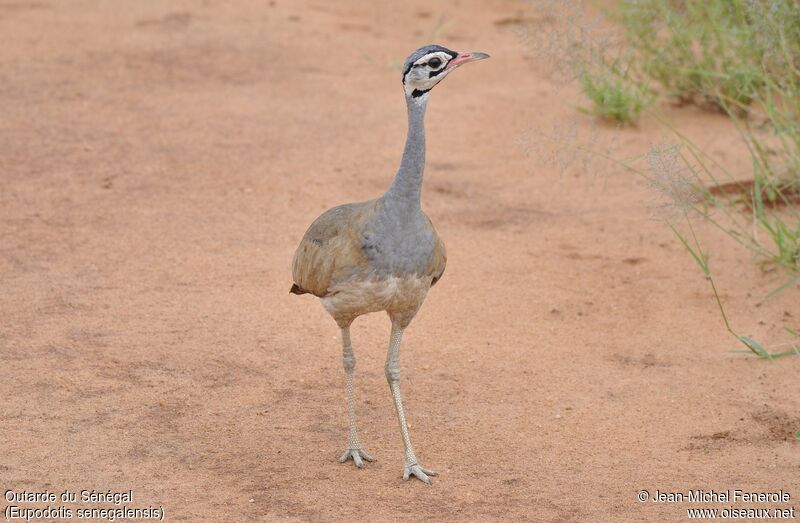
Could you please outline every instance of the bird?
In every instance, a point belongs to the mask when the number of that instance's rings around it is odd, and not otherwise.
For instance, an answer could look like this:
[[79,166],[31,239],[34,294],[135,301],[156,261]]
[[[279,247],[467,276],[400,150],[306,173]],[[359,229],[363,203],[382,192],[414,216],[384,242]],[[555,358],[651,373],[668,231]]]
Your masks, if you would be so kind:
[[433,43],[417,49],[405,61],[402,72],[402,82],[407,107],[408,131],[400,165],[391,184],[382,196],[375,199],[333,207],[319,216],[306,231],[294,255],[292,265],[293,284],[289,293],[315,295],[340,328],[349,426],[348,445],[338,461],[343,463],[351,459],[361,469],[366,461],[375,461],[361,446],[357,430],[353,385],[353,375],[356,362],[350,336],[350,327],[355,318],[368,313],[386,311],[391,322],[391,333],[384,371],[392,395],[404,447],[403,481],[415,477],[430,485],[437,472],[420,466],[411,442],[400,392],[400,346],[403,333],[419,310],[430,288],[440,280],[446,267],[446,249],[431,221],[421,208],[421,194],[425,161],[425,139],[424,118],[429,97],[433,88],[461,65],[490,57],[484,52],[457,52]]

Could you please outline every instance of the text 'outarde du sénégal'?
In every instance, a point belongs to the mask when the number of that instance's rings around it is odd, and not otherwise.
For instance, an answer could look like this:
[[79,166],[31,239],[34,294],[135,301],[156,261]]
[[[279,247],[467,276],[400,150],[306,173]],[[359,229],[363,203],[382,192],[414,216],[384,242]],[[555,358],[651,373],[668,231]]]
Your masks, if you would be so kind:
[[25,490],[19,491],[9,490],[5,491],[4,496],[6,502],[13,503],[40,503],[44,502],[51,503],[59,502],[72,503],[107,503],[118,505],[125,503],[131,503],[133,500],[133,491],[111,491],[113,490],[101,491],[83,489],[78,492],[66,490],[59,494],[50,490],[38,491],[29,491]]

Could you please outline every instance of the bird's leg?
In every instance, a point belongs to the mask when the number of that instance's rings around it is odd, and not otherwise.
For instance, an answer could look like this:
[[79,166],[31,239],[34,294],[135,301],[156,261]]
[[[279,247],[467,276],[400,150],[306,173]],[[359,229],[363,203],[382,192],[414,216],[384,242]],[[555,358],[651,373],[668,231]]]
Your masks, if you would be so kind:
[[355,366],[355,358],[352,347],[350,338],[349,327],[342,327],[343,356],[343,364],[345,372],[345,382],[347,398],[349,426],[348,447],[338,460],[342,463],[352,458],[357,467],[362,468],[363,466],[362,458],[367,461],[373,461],[373,458],[366,453],[361,447],[356,427],[355,418],[355,407],[353,391],[353,373]]
[[385,372],[392,394],[399,422],[405,450],[405,463],[403,479],[407,481],[412,474],[427,484],[431,484],[430,476],[435,476],[436,472],[422,468],[418,463],[411,443],[401,398],[399,382],[400,373],[399,360],[399,351],[403,329],[393,323],[392,330],[385,368]]

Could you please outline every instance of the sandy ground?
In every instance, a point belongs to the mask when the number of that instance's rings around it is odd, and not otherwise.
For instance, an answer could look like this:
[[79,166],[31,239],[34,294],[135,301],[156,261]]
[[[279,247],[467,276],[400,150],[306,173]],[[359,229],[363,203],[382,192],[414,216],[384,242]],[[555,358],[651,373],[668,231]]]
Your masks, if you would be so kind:
[[[561,170],[525,144],[526,130],[574,125],[582,137],[599,129],[599,145],[616,139],[618,157],[640,154],[663,136],[653,124],[615,131],[574,110],[580,102],[576,86],[557,81],[506,20],[529,12],[511,0],[359,3],[352,1],[152,2],[0,1],[0,398],[0,488],[18,490],[133,490],[135,506],[162,506],[172,521],[371,520],[681,521],[690,504],[638,503],[638,490],[734,489],[791,492],[792,501],[755,507],[800,507],[800,453],[791,433],[800,427],[799,357],[764,363],[735,352],[698,268],[662,223],[653,220],[649,188],[611,164]],[[494,58],[460,69],[433,92],[427,116],[428,152],[423,204],[448,246],[448,268],[404,338],[402,384],[413,438],[421,463],[440,472],[433,485],[402,481],[402,446],[383,367],[390,326],[384,314],[370,315],[354,323],[357,404],[362,443],[378,460],[362,470],[335,461],[346,444],[346,413],[338,329],[313,297],[288,295],[292,252],[309,223],[328,206],[379,196],[389,183],[399,161],[406,125],[398,64],[430,35],[442,13],[448,22],[436,40],[452,49],[489,51]],[[762,297],[781,281],[760,271],[733,242],[700,225],[732,321],[743,333],[768,341],[782,340],[781,327],[797,327],[800,310],[791,291],[765,302]],[[664,106],[672,121],[720,159],[748,168],[735,133],[721,116]]]

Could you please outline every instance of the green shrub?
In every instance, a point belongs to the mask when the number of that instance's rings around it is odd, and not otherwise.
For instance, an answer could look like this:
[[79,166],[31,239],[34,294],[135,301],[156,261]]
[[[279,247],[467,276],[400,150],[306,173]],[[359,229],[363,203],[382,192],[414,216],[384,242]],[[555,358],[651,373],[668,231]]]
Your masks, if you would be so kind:
[[591,112],[607,120],[623,123],[629,123],[634,122],[645,107],[649,104],[651,97],[645,88],[635,85],[624,77],[607,71],[595,78],[588,70],[584,70],[579,77],[583,93],[593,103]]

